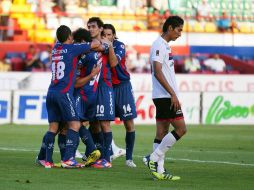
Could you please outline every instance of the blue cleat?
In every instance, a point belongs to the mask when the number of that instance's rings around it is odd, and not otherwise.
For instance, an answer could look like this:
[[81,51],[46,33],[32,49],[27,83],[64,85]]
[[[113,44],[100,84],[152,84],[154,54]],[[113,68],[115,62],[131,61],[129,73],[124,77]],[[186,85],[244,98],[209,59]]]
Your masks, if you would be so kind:
[[79,163],[73,158],[70,159],[66,161],[61,161],[61,164],[63,168],[80,168],[84,167],[84,165]]

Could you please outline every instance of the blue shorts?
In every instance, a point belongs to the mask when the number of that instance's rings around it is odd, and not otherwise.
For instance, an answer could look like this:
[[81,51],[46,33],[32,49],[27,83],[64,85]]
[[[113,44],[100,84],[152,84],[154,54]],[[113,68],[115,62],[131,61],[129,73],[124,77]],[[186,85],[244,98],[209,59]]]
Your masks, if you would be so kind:
[[79,121],[79,118],[77,113],[75,104],[74,97],[68,93],[64,94],[53,92],[48,92],[46,100],[46,106],[48,115],[48,119],[49,123],[53,122],[68,121]]
[[96,105],[96,120],[109,121],[114,121],[115,119],[115,110],[114,99],[114,95],[113,88],[105,85],[99,85],[98,88],[97,100]]
[[97,98],[96,94],[94,94],[90,96],[82,97],[83,96],[79,94],[75,97],[76,101],[76,105],[78,114],[81,121],[91,121],[95,120],[96,108],[96,98]]
[[119,117],[121,121],[122,120],[124,121],[133,119],[137,117],[135,102],[135,101],[131,84],[130,81],[126,82],[113,86],[115,99],[115,113],[116,117]]

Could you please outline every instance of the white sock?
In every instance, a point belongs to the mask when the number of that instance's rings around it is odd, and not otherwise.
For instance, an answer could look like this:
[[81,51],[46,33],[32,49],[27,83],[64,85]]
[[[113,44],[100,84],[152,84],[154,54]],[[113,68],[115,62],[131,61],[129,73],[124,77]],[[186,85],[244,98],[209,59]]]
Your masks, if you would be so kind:
[[176,139],[175,138],[172,134],[173,133],[168,133],[162,140],[162,141],[152,154],[150,155],[150,159],[155,162],[158,162],[159,158],[165,155],[166,152],[176,143]]
[[118,148],[115,144],[113,139],[112,138],[112,143],[111,144],[113,153],[116,152],[116,151]]
[[[157,170],[159,171],[156,171],[160,174],[161,174],[165,171],[164,166],[164,161],[165,155],[161,157],[160,157],[157,163],[158,163],[158,167]],[[155,151],[155,150],[159,145],[159,143],[153,143],[153,151]]]

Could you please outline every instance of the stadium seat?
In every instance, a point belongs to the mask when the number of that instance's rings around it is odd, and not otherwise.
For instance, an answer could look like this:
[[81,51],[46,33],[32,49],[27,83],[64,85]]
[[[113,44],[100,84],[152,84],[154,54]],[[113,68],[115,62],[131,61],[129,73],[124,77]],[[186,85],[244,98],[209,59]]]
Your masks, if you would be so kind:
[[13,71],[24,71],[25,64],[22,58],[18,57],[15,57],[11,58],[10,62],[11,61],[12,72]]
[[215,23],[211,22],[207,22],[206,24],[205,22],[205,27],[204,27],[206,32],[210,32],[213,33],[217,31],[217,27]]

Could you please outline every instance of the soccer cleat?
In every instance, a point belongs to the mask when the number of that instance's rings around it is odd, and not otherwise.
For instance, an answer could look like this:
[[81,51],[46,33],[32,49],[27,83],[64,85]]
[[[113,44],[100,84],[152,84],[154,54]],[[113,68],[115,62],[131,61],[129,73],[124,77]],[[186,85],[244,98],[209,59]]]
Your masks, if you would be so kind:
[[126,166],[133,168],[137,167],[135,163],[134,164],[133,160],[126,160]]
[[84,154],[82,158],[83,162],[86,162],[87,160],[87,156]]
[[148,166],[148,162],[147,158],[149,155],[143,157],[143,162],[145,166]]
[[178,176],[174,176],[169,173],[166,171],[162,173],[163,178],[161,179],[164,180],[170,180],[174,181],[182,179]]
[[150,171],[150,173],[151,173],[154,180],[162,180],[164,176],[162,175],[164,174],[160,174],[157,172],[158,164],[158,163],[151,160],[150,159],[150,155],[147,155],[147,156],[143,158],[143,161],[145,165],[147,165]]
[[84,167],[84,165],[79,163],[73,158],[70,159],[66,161],[61,161],[61,164],[63,168],[80,168]]
[[106,160],[104,159],[99,159],[101,160],[97,160],[96,162],[91,165],[91,167],[100,169],[101,168],[111,168],[112,166],[112,164]]
[[51,168],[55,167],[54,166],[54,163],[49,162],[45,162],[45,163],[44,167],[48,169]]
[[100,158],[101,154],[99,150],[94,150],[87,158],[85,164],[83,165],[88,166],[89,166],[93,163]]
[[117,148],[114,152],[113,150],[113,155],[111,155],[110,159],[111,161],[116,159],[117,158],[121,156],[125,156],[126,154],[126,150],[121,148]]
[[82,158],[84,156],[78,151],[80,150],[76,150],[75,154],[75,158]]
[[38,155],[35,160],[35,163],[41,166],[45,167],[45,160],[39,160],[38,157]]

